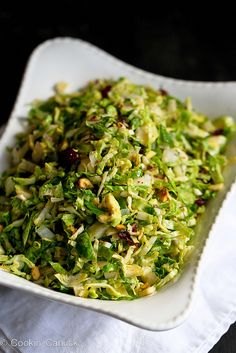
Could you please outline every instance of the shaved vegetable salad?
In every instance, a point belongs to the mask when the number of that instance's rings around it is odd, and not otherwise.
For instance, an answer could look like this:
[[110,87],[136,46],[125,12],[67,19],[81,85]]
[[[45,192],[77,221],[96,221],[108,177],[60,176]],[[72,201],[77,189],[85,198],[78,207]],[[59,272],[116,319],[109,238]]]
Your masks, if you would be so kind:
[[117,80],[95,80],[79,91],[69,94],[63,93],[64,83],[57,84],[56,94],[47,100],[34,102],[28,114],[26,131],[17,135],[15,146],[10,149],[11,165],[2,175],[0,186],[0,268],[44,286],[61,292],[70,293],[76,296],[111,300],[132,299],[152,294],[179,274],[193,247],[194,228],[200,214],[204,212],[207,201],[225,186],[222,171],[227,162],[223,153],[228,139],[235,127],[231,116],[222,116],[214,120],[193,110],[190,99],[182,102],[168,94],[165,90],[134,84],[124,78]]

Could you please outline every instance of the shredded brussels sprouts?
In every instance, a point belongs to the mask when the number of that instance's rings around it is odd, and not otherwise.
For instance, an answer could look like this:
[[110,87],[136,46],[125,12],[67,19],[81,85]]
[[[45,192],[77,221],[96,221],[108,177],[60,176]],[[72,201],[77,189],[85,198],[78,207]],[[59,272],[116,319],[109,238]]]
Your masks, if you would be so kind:
[[189,98],[184,104],[164,91],[132,83],[123,78],[118,80],[98,80],[91,82],[84,88],[72,94],[66,94],[58,89],[56,95],[44,101],[38,101],[33,104],[27,119],[29,125],[26,132],[18,134],[15,146],[10,150],[11,158],[10,166],[1,177],[0,194],[0,268],[52,289],[82,297],[116,300],[136,298],[152,294],[178,275],[192,248],[194,229],[199,215],[205,211],[205,205],[224,185],[222,171],[227,161],[223,154],[226,143],[235,126],[231,117],[225,116],[213,120],[194,111]]

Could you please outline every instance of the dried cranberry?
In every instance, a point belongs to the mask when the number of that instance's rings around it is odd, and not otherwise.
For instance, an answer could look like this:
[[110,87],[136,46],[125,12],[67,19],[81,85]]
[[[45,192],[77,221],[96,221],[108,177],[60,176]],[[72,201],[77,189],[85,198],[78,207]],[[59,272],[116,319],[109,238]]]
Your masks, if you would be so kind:
[[118,237],[126,241],[129,245],[133,245],[134,244],[133,240],[132,240],[129,232],[127,231],[122,231],[118,233]]
[[87,120],[92,121],[96,121],[97,117],[94,115],[88,118],[90,119]]
[[75,149],[71,148],[68,148],[64,150],[60,153],[60,159],[61,163],[67,166],[70,166],[78,162],[79,158],[79,154],[78,153]]
[[134,224],[132,226],[132,232],[135,233],[137,232],[137,226],[138,225]]
[[145,148],[142,146],[141,145],[139,152],[140,154],[144,154],[145,152]]
[[204,174],[208,174],[208,171],[204,168],[202,168],[204,167],[200,168],[199,173]]
[[199,200],[198,198],[195,202],[196,205],[199,206],[203,206],[206,202],[207,201],[201,198]]
[[103,98],[107,98],[108,97],[108,93],[109,93],[111,89],[111,85],[107,85],[106,87],[101,90],[102,96]]
[[159,93],[160,91],[161,95],[166,96],[168,95],[168,91],[167,91],[164,89],[159,89]]
[[217,129],[214,131],[212,133],[213,136],[222,135],[224,133],[224,129],[218,128],[220,129]]

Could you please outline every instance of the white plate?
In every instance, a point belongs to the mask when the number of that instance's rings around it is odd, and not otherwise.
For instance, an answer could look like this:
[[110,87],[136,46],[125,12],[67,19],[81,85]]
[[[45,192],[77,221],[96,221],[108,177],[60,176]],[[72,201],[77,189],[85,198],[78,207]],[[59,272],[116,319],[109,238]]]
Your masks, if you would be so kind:
[[[236,83],[205,83],[176,80],[148,73],[130,66],[116,59],[95,47],[78,39],[64,38],[57,38],[45,42],[36,48],[30,58],[22,83],[19,94],[8,124],[0,143],[0,151],[5,151],[7,146],[13,143],[15,133],[23,129],[19,118],[27,114],[28,104],[36,98],[46,98],[51,95],[54,84],[59,81],[67,81],[70,85],[70,90],[74,90],[84,85],[90,80],[97,78],[107,78],[125,76],[137,83],[148,84],[158,88],[162,87],[181,99],[190,96],[197,110],[213,116],[225,113],[236,117]],[[24,290],[47,298],[98,311],[115,317],[140,327],[151,330],[166,330],[176,327],[186,319],[194,303],[200,266],[204,262],[202,254],[209,239],[214,237],[215,227],[210,231],[212,225],[229,188],[233,181],[236,172],[231,168],[226,171],[226,187],[209,206],[205,215],[199,224],[198,231],[198,250],[177,281],[169,285],[153,296],[130,301],[106,301],[80,298],[47,289],[1,270],[0,275],[0,284]],[[3,152],[0,157],[0,172],[7,168],[7,153]],[[229,154],[236,154],[236,143],[232,143]],[[223,218],[223,208],[218,216]]]

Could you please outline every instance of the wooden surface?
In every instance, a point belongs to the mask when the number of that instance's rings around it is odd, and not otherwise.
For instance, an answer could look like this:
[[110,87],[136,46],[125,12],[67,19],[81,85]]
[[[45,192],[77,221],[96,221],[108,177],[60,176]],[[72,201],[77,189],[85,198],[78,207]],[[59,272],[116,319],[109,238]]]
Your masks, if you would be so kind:
[[[0,90],[0,124],[4,123],[8,117],[14,101],[28,56],[35,46],[46,39],[58,36],[69,36],[78,37],[91,42],[119,58],[138,67],[160,74],[177,78],[199,80],[236,80],[236,30],[234,14],[234,10],[228,7],[215,5],[208,14],[204,7],[198,7],[198,3],[191,4],[191,10],[178,4],[178,9],[172,8],[172,4],[168,3],[166,8],[161,8],[158,1],[153,9],[151,3],[146,2],[141,5],[133,5],[132,10],[128,10],[128,4],[125,6],[115,2],[111,2],[101,9],[101,3],[97,4],[95,9],[92,1],[87,6],[78,1],[76,9],[74,1],[68,0],[62,3],[58,2],[49,10],[48,3],[40,2],[31,2],[22,10],[22,2],[16,2],[10,7],[0,6],[0,75],[1,79]],[[236,353],[236,325],[235,323],[210,352],[215,353]]]

